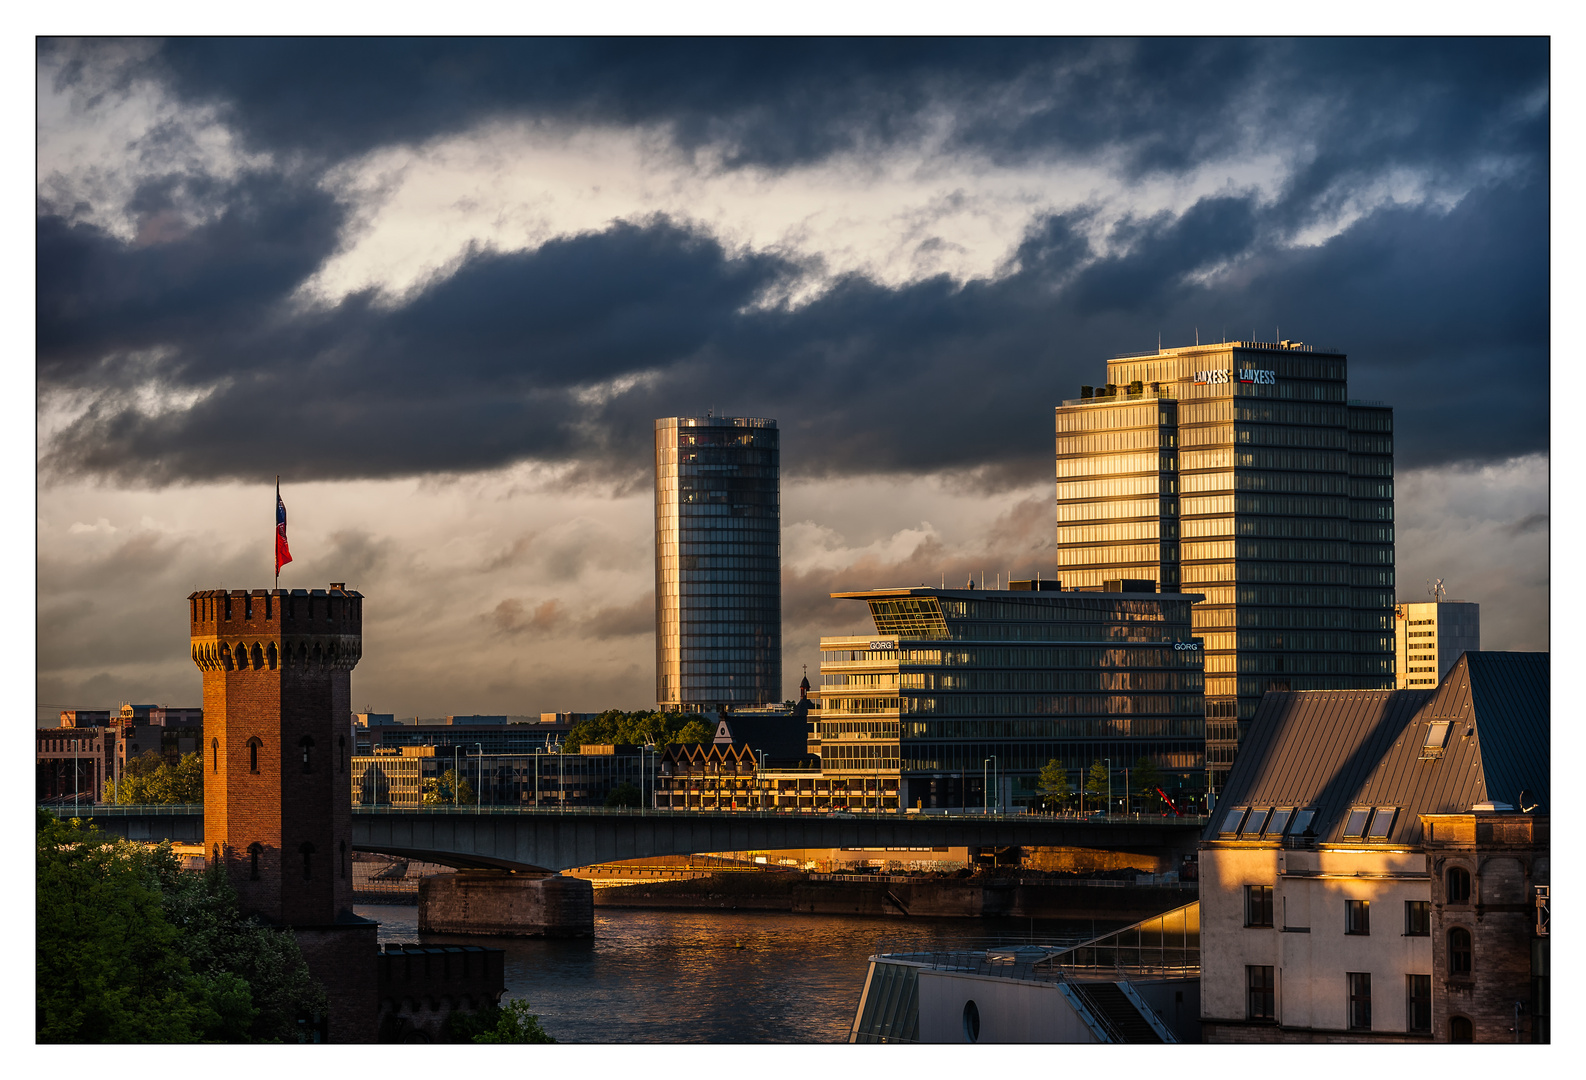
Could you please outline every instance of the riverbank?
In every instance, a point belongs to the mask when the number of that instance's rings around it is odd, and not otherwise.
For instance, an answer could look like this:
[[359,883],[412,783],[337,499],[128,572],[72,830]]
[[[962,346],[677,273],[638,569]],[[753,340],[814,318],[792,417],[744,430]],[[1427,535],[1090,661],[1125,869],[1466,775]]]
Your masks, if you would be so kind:
[[914,878],[878,877],[873,880],[832,880],[826,875],[782,872],[759,874],[719,874],[682,881],[649,881],[626,885],[609,885],[594,891],[595,908],[782,911],[800,914],[877,916],[903,918],[936,918],[1141,919],[1194,901],[1199,894],[1193,885],[1141,885],[1122,880],[1095,878],[1066,879],[1036,876]]

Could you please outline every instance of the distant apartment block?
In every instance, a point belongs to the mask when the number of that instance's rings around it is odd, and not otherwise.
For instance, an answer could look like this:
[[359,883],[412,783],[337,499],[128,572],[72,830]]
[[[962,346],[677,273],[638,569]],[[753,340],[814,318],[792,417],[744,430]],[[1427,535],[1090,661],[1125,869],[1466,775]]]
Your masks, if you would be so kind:
[[1395,610],[1395,639],[1398,688],[1429,688],[1437,685],[1463,652],[1480,650],[1479,603],[1446,601],[1398,604]]

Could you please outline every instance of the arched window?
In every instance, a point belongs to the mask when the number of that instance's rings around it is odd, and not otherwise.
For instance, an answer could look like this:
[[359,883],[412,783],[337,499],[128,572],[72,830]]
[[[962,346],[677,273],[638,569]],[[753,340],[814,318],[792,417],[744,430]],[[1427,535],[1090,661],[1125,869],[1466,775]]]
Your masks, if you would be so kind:
[[1450,1025],[1450,1043],[1473,1043],[1473,1027],[1470,1019],[1460,1016],[1451,1016],[1449,1021]]
[[212,740],[212,772],[218,772],[218,737]]
[[248,850],[250,857],[250,880],[260,880],[260,856],[262,852],[262,845],[256,842],[249,845]]
[[1455,866],[1448,869],[1446,875],[1446,902],[1450,904],[1469,904],[1471,889],[1471,881],[1469,871],[1462,867]]
[[302,755],[302,765],[304,773],[312,773],[312,750],[314,746],[314,742],[312,738],[307,735],[298,740]]
[[259,773],[259,751],[262,745],[261,740],[255,736],[248,740],[250,771],[255,774]]
[[218,866],[221,861],[221,849],[218,843],[213,846],[211,866]]
[[1472,940],[1468,930],[1461,927],[1454,927],[1448,931],[1448,969],[1450,976],[1469,976],[1472,972]]
[[275,643],[271,641],[266,651],[266,657],[267,665],[270,670],[276,670],[278,666],[278,655]]
[[264,668],[264,657],[263,652],[259,644],[255,643],[252,647],[252,667],[256,670]]
[[311,880],[312,856],[315,850],[313,843],[305,842],[300,845],[299,850],[302,857],[303,876],[303,880],[307,881]]

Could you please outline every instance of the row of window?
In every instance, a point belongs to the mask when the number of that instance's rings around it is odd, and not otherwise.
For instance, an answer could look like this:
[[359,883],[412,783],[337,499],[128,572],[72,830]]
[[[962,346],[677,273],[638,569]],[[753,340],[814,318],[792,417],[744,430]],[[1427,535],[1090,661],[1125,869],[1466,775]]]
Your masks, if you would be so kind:
[[[1275,1020],[1275,970],[1273,966],[1247,966],[1247,1018],[1254,1020]],[[1406,975],[1406,1031],[1410,1033],[1428,1033],[1432,1030],[1431,976],[1427,974]],[[1373,1031],[1371,973],[1346,972],[1347,1000],[1347,1027],[1353,1031]],[[1451,1041],[1470,1041],[1470,1022],[1460,1017],[1452,1017],[1451,1034],[1465,1036]],[[1463,1020],[1463,1029],[1457,1024]]]
[[[315,742],[311,736],[303,736],[298,741],[303,773],[313,773],[313,768]],[[260,737],[254,736],[247,740],[250,772],[255,774],[259,773],[259,754],[264,744]],[[346,736],[338,736],[337,743],[336,772],[346,773]],[[218,738],[211,738],[212,773],[218,773],[219,749]]]
[[[313,858],[317,850],[313,843],[305,841],[299,845],[298,852],[301,858],[302,880],[306,882],[313,880]],[[247,847],[250,866],[250,880],[261,880],[261,869],[260,864],[264,849],[260,843],[254,842]],[[340,876],[345,880],[349,873],[347,844],[344,840],[339,842]],[[221,858],[221,850],[218,844],[213,849],[213,865],[219,865]]]
[[1177,514],[1176,501],[1171,499],[1151,498],[1087,503],[1076,502],[1059,504],[1057,510],[1057,522],[1108,520],[1118,520],[1132,518],[1157,518]]
[[[1245,926],[1249,928],[1273,928],[1273,895],[1275,887],[1268,885],[1246,885]],[[1424,937],[1430,935],[1430,901],[1413,900],[1404,902],[1404,936]],[[1370,900],[1346,899],[1344,913],[1344,934],[1355,936],[1370,936]]]

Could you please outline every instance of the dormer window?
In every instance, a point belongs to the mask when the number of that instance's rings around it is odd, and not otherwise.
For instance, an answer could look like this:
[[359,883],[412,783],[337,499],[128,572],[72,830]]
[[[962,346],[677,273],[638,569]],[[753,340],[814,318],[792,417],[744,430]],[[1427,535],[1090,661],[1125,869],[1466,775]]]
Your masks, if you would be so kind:
[[1396,815],[1397,807],[1377,807],[1367,833],[1368,838],[1374,840],[1385,840],[1389,837]]
[[1270,807],[1258,807],[1251,809],[1248,817],[1243,826],[1241,834],[1243,838],[1253,839],[1259,837],[1270,813]]

